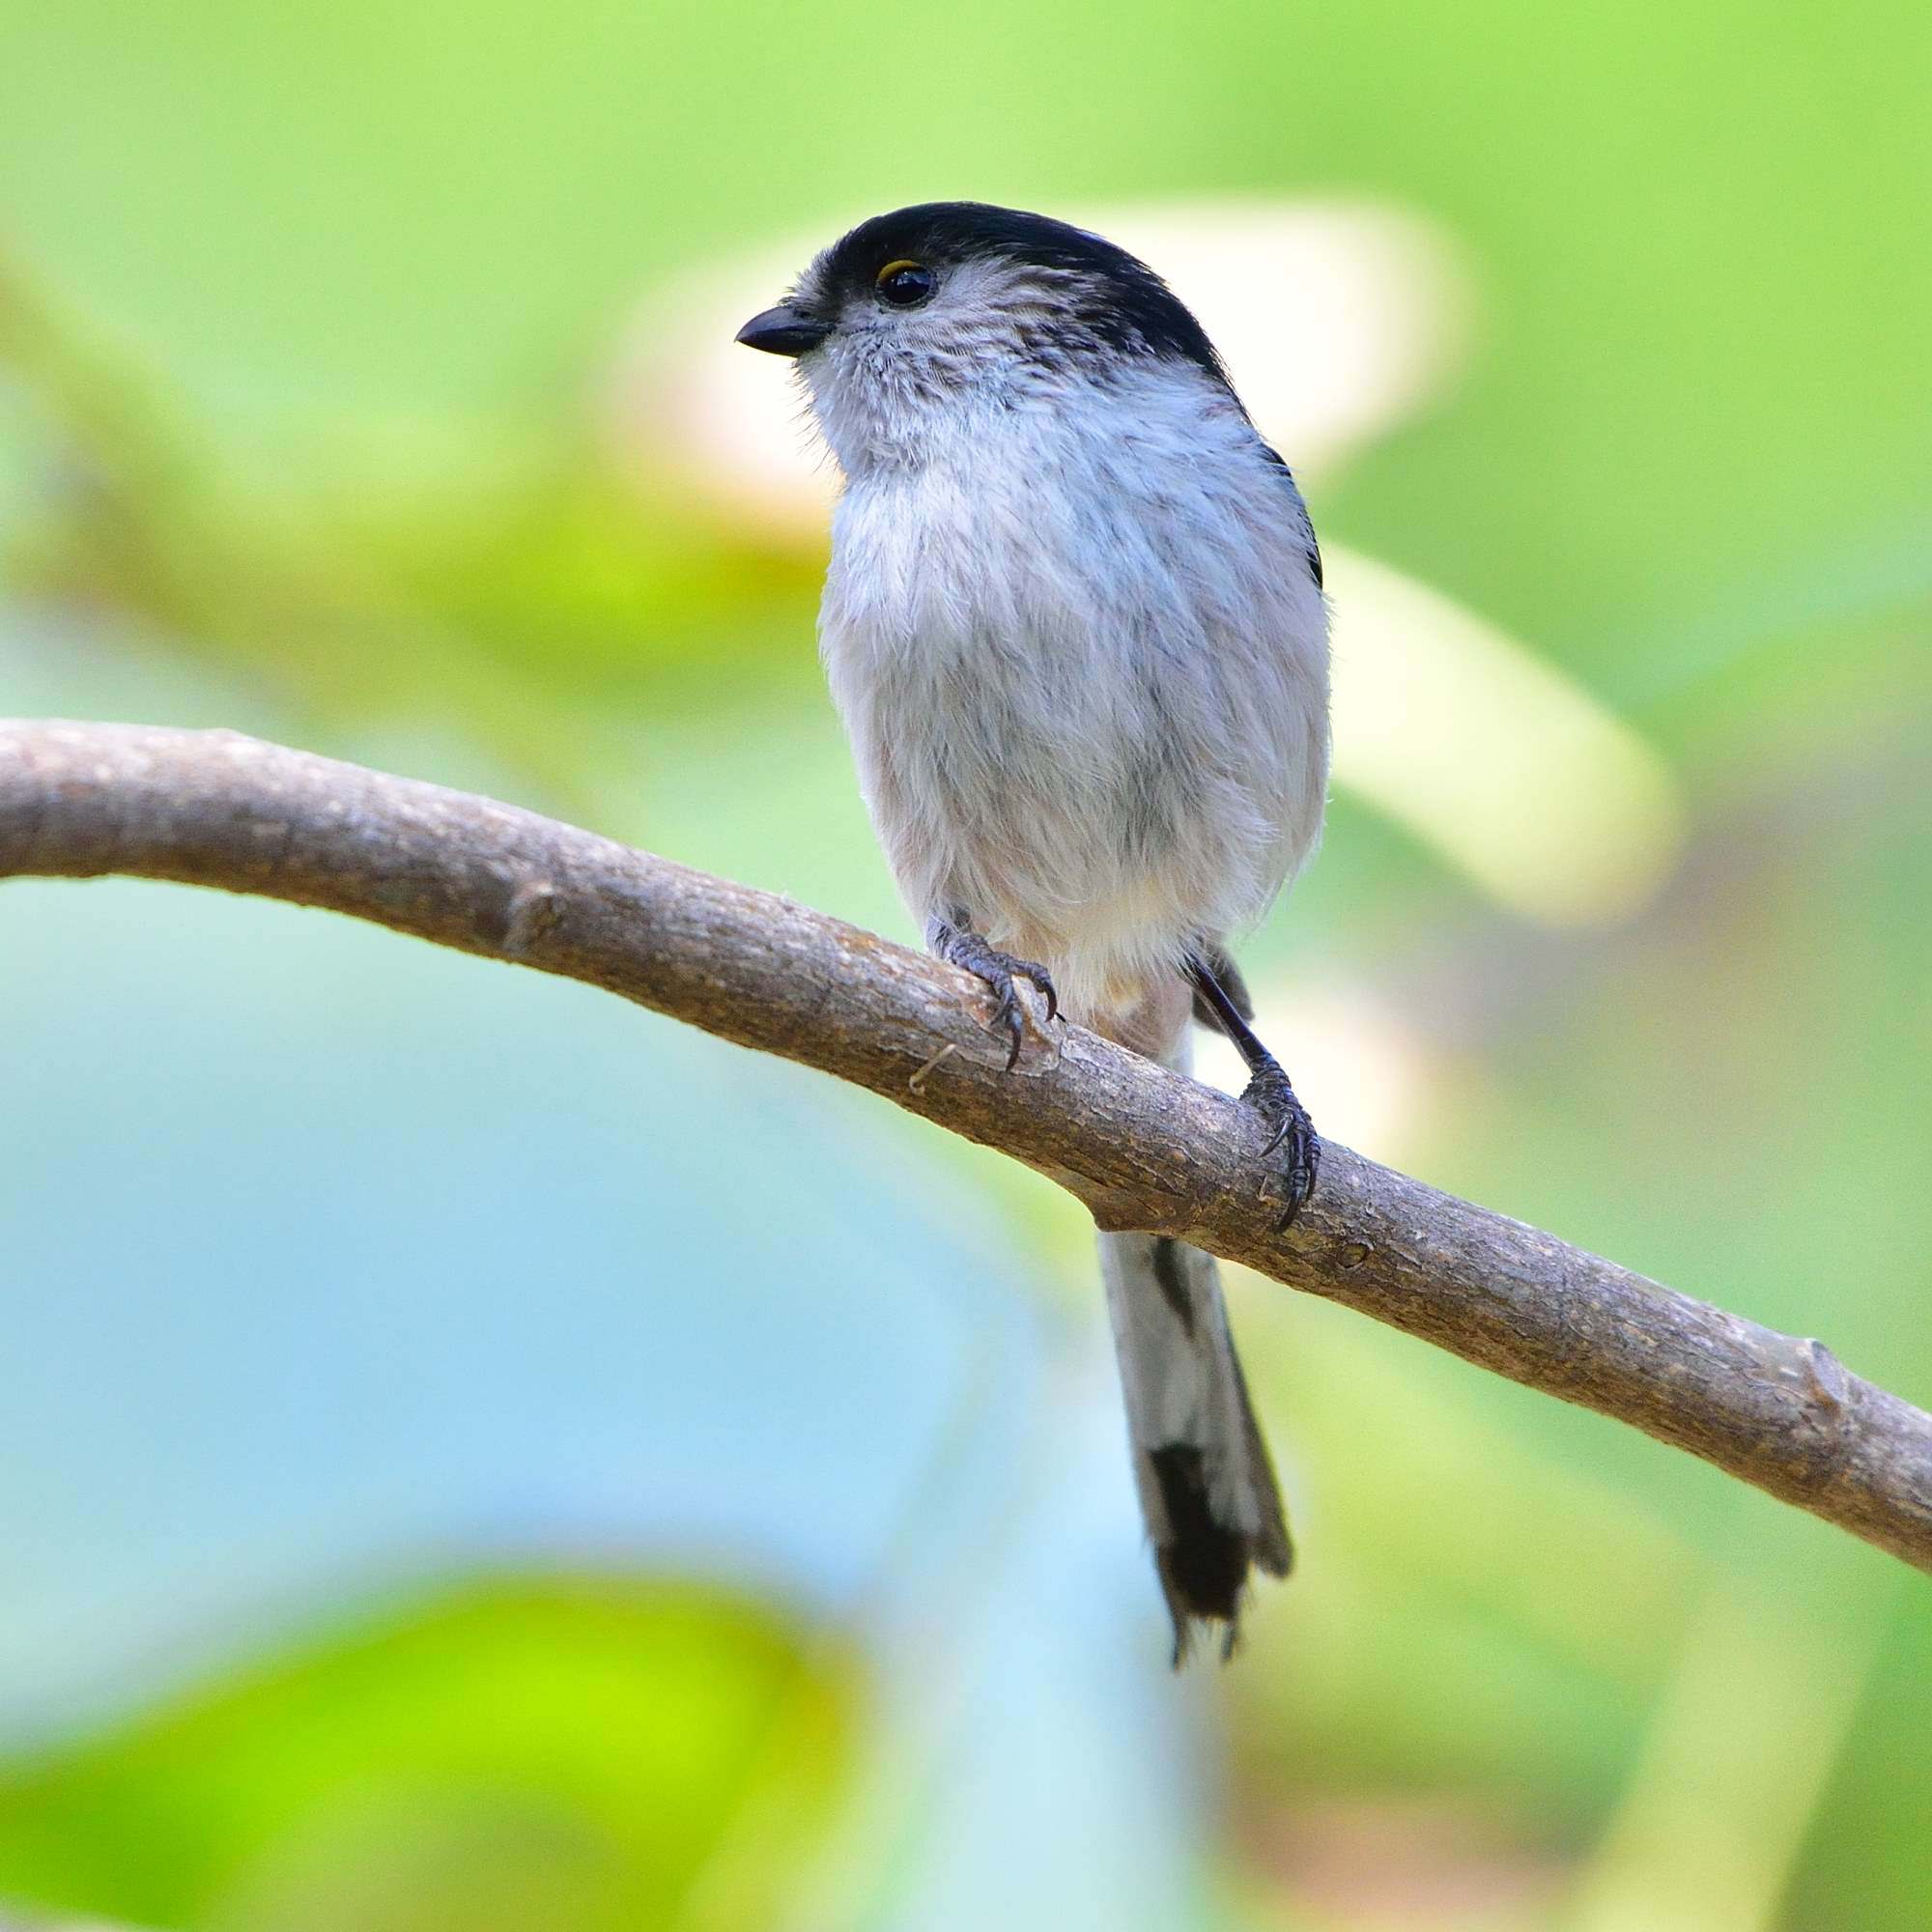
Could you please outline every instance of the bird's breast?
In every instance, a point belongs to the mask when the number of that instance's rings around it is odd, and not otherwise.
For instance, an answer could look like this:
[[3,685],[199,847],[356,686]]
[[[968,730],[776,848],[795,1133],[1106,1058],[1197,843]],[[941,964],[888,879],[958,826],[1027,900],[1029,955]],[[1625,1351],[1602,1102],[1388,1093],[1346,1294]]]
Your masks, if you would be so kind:
[[868,806],[903,892],[921,913],[965,908],[990,932],[1006,932],[1046,953],[1081,946],[1166,951],[1252,918],[1314,840],[1326,774],[1324,614],[1307,575],[1291,498],[1268,502],[1265,477],[1215,481],[1194,465],[1088,458],[1065,447],[976,450],[970,460],[854,483],[839,504],[822,617],[822,647],[833,693],[853,743]]

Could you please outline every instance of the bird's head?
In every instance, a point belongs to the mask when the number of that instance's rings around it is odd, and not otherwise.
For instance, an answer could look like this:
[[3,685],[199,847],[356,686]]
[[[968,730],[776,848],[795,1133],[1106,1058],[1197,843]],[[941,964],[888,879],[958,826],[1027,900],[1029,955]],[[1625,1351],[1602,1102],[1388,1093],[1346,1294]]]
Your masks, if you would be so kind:
[[1151,269],[1098,236],[1048,217],[977,203],[953,202],[911,206],[860,224],[815,259],[785,300],[747,322],[736,339],[749,347],[796,359],[820,425],[847,474],[872,464],[917,461],[939,421],[969,422],[986,413],[1064,406],[1077,390],[1108,387],[1160,363],[1227,396],[1221,364],[1199,323]]

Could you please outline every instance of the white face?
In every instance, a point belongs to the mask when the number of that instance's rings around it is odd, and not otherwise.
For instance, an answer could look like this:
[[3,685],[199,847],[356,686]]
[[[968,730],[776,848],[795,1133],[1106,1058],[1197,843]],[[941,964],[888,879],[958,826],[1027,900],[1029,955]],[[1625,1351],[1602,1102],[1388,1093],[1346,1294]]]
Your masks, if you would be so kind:
[[1108,382],[1119,359],[1074,319],[1078,298],[1092,291],[1091,279],[1075,271],[988,255],[962,261],[886,265],[872,287],[830,287],[830,250],[802,278],[794,301],[834,324],[824,341],[799,358],[798,367],[819,426],[848,477],[881,466],[899,467],[920,463],[935,440],[956,436],[979,418],[1065,401],[1070,392]]

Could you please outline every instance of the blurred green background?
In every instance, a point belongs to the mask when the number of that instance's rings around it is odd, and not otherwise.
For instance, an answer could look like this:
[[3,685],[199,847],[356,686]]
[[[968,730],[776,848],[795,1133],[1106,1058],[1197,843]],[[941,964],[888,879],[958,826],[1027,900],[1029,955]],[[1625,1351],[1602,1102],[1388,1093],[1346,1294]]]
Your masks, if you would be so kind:
[[[1925,1239],[1932,743],[1931,21],[1922,5],[1308,6],[682,6],[7,2],[0,18],[0,712],[226,724],[524,801],[909,937],[866,827],[810,643],[823,520],[806,496],[757,506],[761,460],[717,416],[673,430],[627,395],[708,393],[682,327],[763,304],[789,262],[859,214],[938,193],[1074,213],[1225,206],[1239,217],[1200,270],[1236,306],[1310,206],[1379,211],[1431,239],[1459,294],[1394,289],[1435,372],[1307,467],[1317,524],[1343,558],[1337,650],[1360,670],[1324,854],[1248,952],[1267,1020],[1320,1122],[1373,1153],[1839,1352],[1901,1394],[1932,1398]],[[0,1451],[0,1901],[217,1932],[762,1927],[1889,1928],[1932,1923],[1932,1598],[1902,1567],[1679,1456],[1318,1303],[1237,1278],[1235,1313],[1300,1529],[1302,1573],[1260,1603],[1239,1662],[1173,1680],[1133,1512],[1087,1229],[1052,1189],[848,1093],[591,995],[283,907],[119,882],[0,890],[0,1276],[8,1292]],[[1528,684],[1443,644],[1468,716],[1408,717],[1394,760],[1436,787],[1399,801],[1349,764],[1409,687],[1362,614],[1386,582],[1407,582],[1495,640]],[[1650,799],[1647,872],[1562,915],[1508,889],[1514,842],[1573,815],[1583,878]],[[1457,853],[1462,726],[1498,746],[1478,861]],[[1551,738],[1539,689],[1611,735],[1634,792]],[[1285,368],[1320,398],[1361,327]]]

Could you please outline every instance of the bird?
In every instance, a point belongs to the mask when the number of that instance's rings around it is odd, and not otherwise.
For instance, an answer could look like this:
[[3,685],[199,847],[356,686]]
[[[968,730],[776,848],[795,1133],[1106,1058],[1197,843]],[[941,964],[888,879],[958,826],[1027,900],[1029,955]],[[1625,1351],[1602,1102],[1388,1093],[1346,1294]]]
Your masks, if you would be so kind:
[[[1321,1144],[1282,1065],[1253,1032],[1254,1006],[1230,951],[1313,856],[1321,834],[1329,767],[1329,614],[1317,538],[1293,473],[1252,422],[1202,325],[1151,268],[1097,234],[1042,214],[957,200],[912,205],[864,221],[815,256],[784,298],[743,325],[737,342],[792,361],[814,425],[840,473],[819,624],[820,654],[876,837],[931,952],[985,982],[1010,1073],[1038,1006],[1183,1073],[1196,1022],[1230,1038],[1250,1072],[1243,1098],[1267,1123],[1271,1187],[1285,1228],[1315,1190]],[[1198,1628],[1220,1626],[1223,1660],[1234,1655],[1254,1572],[1284,1577],[1293,1559],[1279,1486],[1236,1354],[1214,1259],[1163,1233],[1101,1232],[1100,1260],[1138,1496],[1180,1665]]]

